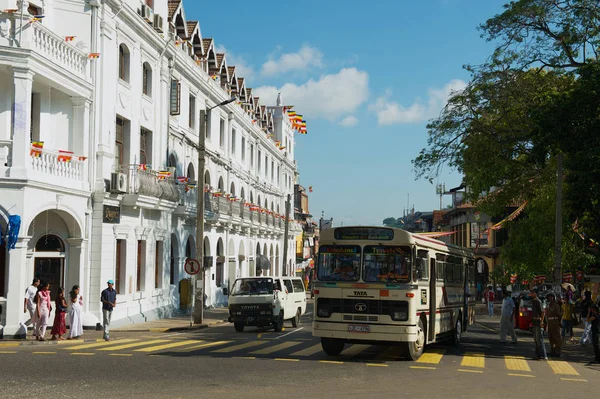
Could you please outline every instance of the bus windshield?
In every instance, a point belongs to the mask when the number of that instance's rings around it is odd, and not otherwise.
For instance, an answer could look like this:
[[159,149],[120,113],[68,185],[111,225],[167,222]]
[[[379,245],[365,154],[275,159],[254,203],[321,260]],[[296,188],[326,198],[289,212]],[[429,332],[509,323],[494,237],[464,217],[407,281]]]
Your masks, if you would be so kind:
[[364,275],[363,277],[365,282],[381,282],[404,283],[409,282],[411,273],[411,253],[409,247],[393,246],[365,246],[363,254],[364,258]]
[[269,294],[273,294],[273,282],[272,278],[242,278],[235,281],[231,294],[232,296],[247,295]]
[[319,247],[318,268],[317,278],[321,281],[358,281],[360,274],[360,247],[352,245],[324,245]]

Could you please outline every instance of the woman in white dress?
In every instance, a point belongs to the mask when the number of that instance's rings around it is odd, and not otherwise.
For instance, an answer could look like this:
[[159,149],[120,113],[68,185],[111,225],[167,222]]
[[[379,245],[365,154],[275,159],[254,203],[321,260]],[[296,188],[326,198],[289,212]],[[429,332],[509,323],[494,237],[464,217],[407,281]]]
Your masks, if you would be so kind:
[[70,293],[70,299],[69,316],[70,328],[67,340],[79,338],[83,334],[82,315],[82,298],[79,294],[81,288],[77,285],[74,285]]

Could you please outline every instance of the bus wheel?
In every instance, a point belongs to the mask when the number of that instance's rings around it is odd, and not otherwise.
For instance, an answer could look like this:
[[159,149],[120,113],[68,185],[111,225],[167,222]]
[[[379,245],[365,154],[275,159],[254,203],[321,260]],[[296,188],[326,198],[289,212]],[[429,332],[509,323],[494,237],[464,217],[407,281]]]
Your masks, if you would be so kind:
[[461,317],[458,317],[454,328],[453,333],[452,345],[457,346],[460,344],[461,340],[462,332],[462,328]]
[[332,356],[337,356],[343,351],[345,344],[343,340],[330,338],[321,338],[321,344],[324,351],[327,355]]
[[422,319],[419,319],[417,326],[417,339],[413,342],[409,342],[405,343],[405,350],[406,354],[411,360],[415,361],[419,359],[424,352],[425,342],[425,333]]

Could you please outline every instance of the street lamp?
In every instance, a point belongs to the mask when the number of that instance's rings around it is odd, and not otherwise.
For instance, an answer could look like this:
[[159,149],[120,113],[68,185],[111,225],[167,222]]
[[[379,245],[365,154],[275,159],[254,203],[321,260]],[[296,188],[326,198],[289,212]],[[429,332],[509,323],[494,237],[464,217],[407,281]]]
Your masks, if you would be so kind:
[[[197,187],[198,193],[197,204],[196,227],[196,258],[202,271],[202,289],[197,292],[196,285],[196,280],[193,287],[194,293],[193,321],[195,325],[203,322],[204,295],[205,287],[205,274],[203,250],[204,226],[204,185],[205,163],[205,156],[206,152],[205,145],[207,122],[212,109],[229,104],[237,100],[237,97],[232,97],[212,107],[209,107],[204,110],[200,111],[200,122],[198,145],[198,168]],[[197,302],[201,306],[195,306]]]

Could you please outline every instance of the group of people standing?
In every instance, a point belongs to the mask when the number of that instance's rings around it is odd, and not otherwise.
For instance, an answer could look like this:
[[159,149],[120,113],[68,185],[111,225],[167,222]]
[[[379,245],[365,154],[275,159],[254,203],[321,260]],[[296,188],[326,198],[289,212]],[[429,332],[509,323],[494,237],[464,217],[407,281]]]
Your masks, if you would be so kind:
[[[81,288],[77,285],[74,285],[69,293],[69,299],[65,299],[64,289],[60,286],[54,299],[55,310],[51,333],[53,340],[62,340],[65,333],[67,333],[66,325],[66,321],[67,314],[70,328],[68,334],[67,339],[75,339],[80,338],[83,334],[82,307],[83,306],[82,297],[79,293]],[[33,335],[37,341],[45,341],[47,327],[49,323],[50,314],[53,309],[50,294],[50,284],[42,281],[38,278],[34,278],[32,284],[26,289],[24,301],[24,313],[29,312],[30,318],[25,324],[25,326],[33,325]]]

